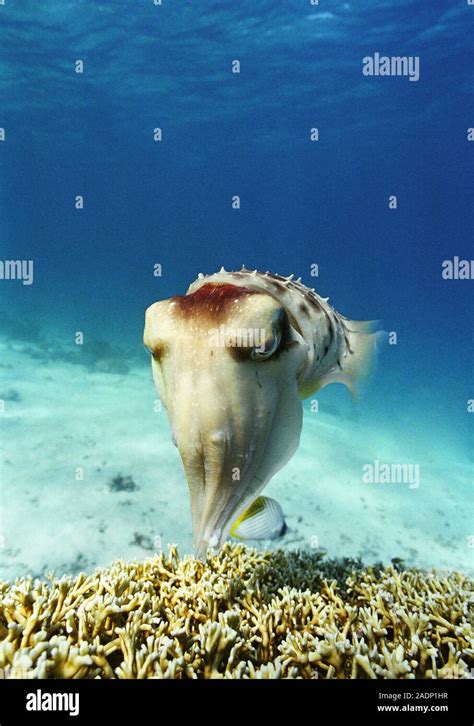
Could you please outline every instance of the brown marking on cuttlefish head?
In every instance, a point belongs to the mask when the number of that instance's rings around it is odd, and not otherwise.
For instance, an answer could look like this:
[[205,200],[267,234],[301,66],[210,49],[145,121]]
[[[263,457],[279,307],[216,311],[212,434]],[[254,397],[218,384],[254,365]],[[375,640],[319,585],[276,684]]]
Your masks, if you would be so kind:
[[176,296],[171,299],[175,306],[174,313],[187,318],[198,318],[202,320],[207,319],[216,324],[227,318],[232,308],[243,299],[249,296],[260,295],[264,293],[251,290],[241,286],[223,283],[207,283],[194,292],[186,295]]

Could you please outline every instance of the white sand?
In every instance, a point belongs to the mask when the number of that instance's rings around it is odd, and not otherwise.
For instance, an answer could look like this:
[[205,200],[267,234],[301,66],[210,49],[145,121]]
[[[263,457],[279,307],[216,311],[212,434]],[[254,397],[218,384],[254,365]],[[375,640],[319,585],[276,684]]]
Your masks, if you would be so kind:
[[[119,558],[141,558],[174,541],[182,554],[192,552],[191,522],[187,489],[177,449],[172,445],[165,413],[153,412],[155,394],[149,370],[138,366],[126,375],[94,372],[80,365],[52,360],[37,361],[3,343],[0,348],[1,395],[20,400],[7,400],[5,413],[1,414],[2,438],[0,545],[0,576],[7,580],[23,574],[43,575],[53,570],[58,575],[90,570]],[[470,495],[470,465],[445,449],[431,448],[429,442],[418,439],[405,426],[384,428],[382,421],[336,415],[322,391],[318,415],[306,411],[301,446],[291,462],[272,480],[264,493],[277,499],[283,507],[289,529],[284,537],[267,545],[294,548],[322,547],[331,556],[359,556],[368,562],[402,557],[407,565],[473,570],[473,553],[467,541],[473,530],[468,503]],[[388,462],[419,461],[422,481],[416,490],[407,484],[369,484],[362,482],[362,465],[376,459]],[[108,483],[119,474],[132,477],[137,487],[132,491],[112,491]],[[76,468],[83,467],[84,480],[76,480]]]

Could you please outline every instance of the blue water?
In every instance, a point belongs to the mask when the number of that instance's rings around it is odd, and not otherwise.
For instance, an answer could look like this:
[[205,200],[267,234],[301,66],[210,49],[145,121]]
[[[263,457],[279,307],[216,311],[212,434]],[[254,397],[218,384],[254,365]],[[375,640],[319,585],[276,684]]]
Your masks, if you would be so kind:
[[[384,330],[397,332],[398,343],[385,349],[359,413],[395,439],[401,429],[425,440],[415,454],[421,465],[446,446],[446,472],[461,461],[472,464],[472,418],[466,404],[473,395],[473,280],[442,280],[441,265],[444,259],[473,258],[473,142],[467,142],[467,128],[474,125],[471,49],[474,8],[463,1],[360,0],[356,2],[247,0],[193,3],[166,0],[158,7],[152,1],[8,0],[0,9],[0,126],[6,129],[6,140],[0,144],[0,206],[2,259],[34,259],[34,285],[0,280],[3,315],[0,324],[5,339],[24,346],[24,354],[43,348],[42,367],[56,356],[46,341],[57,340],[75,355],[74,333],[82,330],[99,359],[104,348],[127,366],[149,364],[141,342],[144,309],[153,302],[184,291],[200,272],[247,267],[300,276],[351,319],[379,319]],[[420,57],[420,79],[413,83],[406,77],[367,77],[362,74],[362,58],[375,54]],[[336,386],[325,398],[350,420],[351,403]],[[84,195],[84,210],[74,209],[75,195]],[[241,210],[231,209],[232,195],[241,196]],[[234,59],[241,60],[241,74],[230,72]],[[310,141],[310,128],[319,128],[319,142]],[[84,74],[74,73],[77,59],[84,60]],[[398,209],[389,209],[388,197],[398,196]],[[162,142],[152,139],[155,127],[162,128]],[[153,265],[162,264],[162,277],[153,277]],[[319,265],[319,278],[309,275],[312,263]],[[87,368],[83,396],[87,397]]]

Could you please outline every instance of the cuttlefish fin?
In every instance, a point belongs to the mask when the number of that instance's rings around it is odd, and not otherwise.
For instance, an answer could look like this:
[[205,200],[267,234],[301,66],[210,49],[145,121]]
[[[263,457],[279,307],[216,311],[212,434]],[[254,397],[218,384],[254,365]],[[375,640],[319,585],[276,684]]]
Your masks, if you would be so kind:
[[354,402],[357,398],[359,389],[361,384],[372,371],[375,366],[379,344],[386,335],[384,331],[373,331],[378,321],[355,321],[345,319],[345,325],[348,344],[344,355],[338,362],[334,369],[325,374],[317,381],[316,391],[332,383],[343,383],[349,390]]

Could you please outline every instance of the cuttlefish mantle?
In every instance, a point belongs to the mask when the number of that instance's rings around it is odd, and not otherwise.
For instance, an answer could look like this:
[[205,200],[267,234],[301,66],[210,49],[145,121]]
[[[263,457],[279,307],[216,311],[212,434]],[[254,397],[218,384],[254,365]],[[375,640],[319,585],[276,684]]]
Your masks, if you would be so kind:
[[298,447],[302,425],[302,400],[329,383],[342,382],[355,394],[357,381],[365,374],[377,346],[371,323],[352,321],[336,312],[327,299],[293,278],[243,269],[235,273],[221,269],[218,273],[199,276],[186,293],[151,305],[146,312],[144,341],[151,354],[153,375],[158,394],[168,414],[174,442],[179,450],[190,492],[193,529],[196,556],[203,557],[208,547],[220,548],[228,536],[232,525],[255,500],[276,472],[286,464]]

